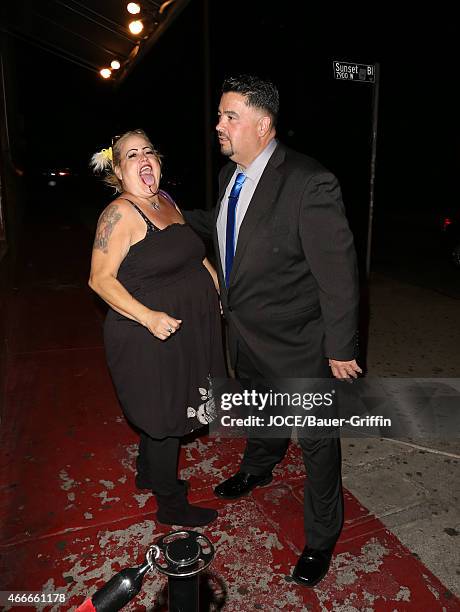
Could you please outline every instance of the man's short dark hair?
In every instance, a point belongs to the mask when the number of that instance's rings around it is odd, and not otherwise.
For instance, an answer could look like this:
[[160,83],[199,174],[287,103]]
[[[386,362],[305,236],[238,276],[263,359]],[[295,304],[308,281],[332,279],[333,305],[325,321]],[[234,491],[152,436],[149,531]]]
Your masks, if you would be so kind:
[[269,113],[272,118],[273,125],[276,125],[279,109],[279,93],[277,87],[269,80],[265,80],[255,76],[244,74],[226,78],[222,87],[222,93],[235,92],[243,95],[246,97],[248,105],[253,107],[260,108]]

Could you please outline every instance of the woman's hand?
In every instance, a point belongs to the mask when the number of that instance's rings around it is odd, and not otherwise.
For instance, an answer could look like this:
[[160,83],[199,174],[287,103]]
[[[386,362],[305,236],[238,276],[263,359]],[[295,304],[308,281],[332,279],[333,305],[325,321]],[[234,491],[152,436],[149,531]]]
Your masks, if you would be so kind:
[[182,320],[176,319],[164,312],[156,311],[150,311],[144,321],[145,327],[157,338],[163,341],[167,339],[179,329],[182,322]]

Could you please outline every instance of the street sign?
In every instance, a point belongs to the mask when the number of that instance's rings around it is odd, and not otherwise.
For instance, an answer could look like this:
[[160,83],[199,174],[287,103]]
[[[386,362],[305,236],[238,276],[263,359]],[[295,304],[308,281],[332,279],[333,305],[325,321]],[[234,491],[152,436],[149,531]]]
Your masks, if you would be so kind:
[[360,64],[348,62],[334,61],[333,62],[334,75],[335,79],[365,83],[375,83],[375,65]]

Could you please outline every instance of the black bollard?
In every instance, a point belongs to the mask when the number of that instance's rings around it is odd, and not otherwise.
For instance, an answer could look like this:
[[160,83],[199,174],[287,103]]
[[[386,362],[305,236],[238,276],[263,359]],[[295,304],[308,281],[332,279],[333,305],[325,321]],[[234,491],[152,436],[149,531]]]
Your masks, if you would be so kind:
[[197,575],[189,578],[177,578],[170,576],[168,579],[168,608],[169,612],[199,612],[199,577]]
[[199,612],[199,575],[211,562],[214,556],[214,549],[210,541],[200,533],[187,530],[174,532],[159,539],[156,543],[159,553],[153,564],[158,570],[168,576],[168,590],[169,612]]
[[[180,612],[194,612],[199,610],[199,582],[198,574],[185,578],[169,576],[168,581],[168,588],[169,610]],[[196,562],[200,554],[200,547],[198,543],[190,538],[184,539],[173,540],[167,547],[166,554],[171,561],[179,566],[187,567]]]

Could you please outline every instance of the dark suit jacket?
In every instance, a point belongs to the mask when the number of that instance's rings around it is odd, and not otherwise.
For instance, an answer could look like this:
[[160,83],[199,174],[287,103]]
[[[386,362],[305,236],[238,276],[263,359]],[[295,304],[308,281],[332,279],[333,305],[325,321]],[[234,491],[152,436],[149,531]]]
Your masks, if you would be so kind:
[[197,211],[184,212],[187,221],[199,232],[213,236],[224,314],[229,325],[230,355],[234,366],[240,339],[250,352],[254,363],[264,377],[318,377],[328,375],[327,358],[349,360],[356,357],[357,343],[356,337],[359,294],[358,276],[353,238],[346,219],[339,185],[336,178],[315,160],[278,144],[261,177],[240,228],[232,271],[228,290],[225,285],[217,236],[216,223],[224,193],[236,166],[232,161],[220,171],[218,204],[213,211]]

